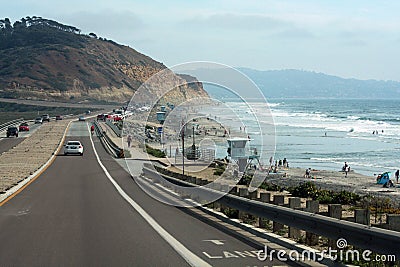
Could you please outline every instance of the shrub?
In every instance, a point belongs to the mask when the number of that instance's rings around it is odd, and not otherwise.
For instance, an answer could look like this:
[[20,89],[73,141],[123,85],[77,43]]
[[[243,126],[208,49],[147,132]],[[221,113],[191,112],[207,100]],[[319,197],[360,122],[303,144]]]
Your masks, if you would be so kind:
[[158,149],[155,149],[147,145],[146,146],[146,152],[149,154],[155,156],[153,157],[161,158],[165,158],[166,156],[165,152]]
[[306,198],[310,197],[314,199],[316,197],[318,190],[315,184],[311,182],[303,182],[305,183],[301,183],[299,186],[290,188],[288,190],[293,196],[297,197],[301,197]]
[[280,186],[275,184],[269,183],[265,183],[265,182],[259,187],[268,191],[282,191],[283,188]]
[[231,218],[235,218],[237,219],[239,214],[238,210],[230,208],[225,208],[224,207],[223,212],[227,217]]
[[215,169],[213,174],[219,176],[221,176],[223,174],[224,170],[222,169]]
[[343,191],[339,192],[335,192],[333,195],[333,201],[334,203],[347,204],[357,204],[355,203],[361,200],[361,196],[355,193],[350,192],[346,191]]

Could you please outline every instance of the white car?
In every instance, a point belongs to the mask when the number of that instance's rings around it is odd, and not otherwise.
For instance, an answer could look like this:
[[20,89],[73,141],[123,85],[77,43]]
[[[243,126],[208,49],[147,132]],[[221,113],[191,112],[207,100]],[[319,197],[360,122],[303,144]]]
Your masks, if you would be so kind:
[[43,118],[41,117],[37,117],[35,120],[35,124],[42,124],[43,122]]
[[78,154],[83,155],[84,150],[83,145],[79,142],[81,141],[68,141],[64,148],[64,155],[71,154]]

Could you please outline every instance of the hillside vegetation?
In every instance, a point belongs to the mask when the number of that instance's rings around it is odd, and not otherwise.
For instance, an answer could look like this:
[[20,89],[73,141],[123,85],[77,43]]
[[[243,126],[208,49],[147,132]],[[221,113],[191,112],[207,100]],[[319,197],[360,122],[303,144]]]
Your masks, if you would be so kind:
[[[124,102],[130,99],[136,89],[145,81],[154,74],[166,68],[163,64],[152,59],[127,46],[119,45],[113,41],[98,37],[93,33],[85,35],[77,28],[39,17],[27,17],[13,23],[8,19],[0,20],[0,97],[63,101]],[[173,75],[173,84],[181,85],[174,96],[181,99],[207,95],[200,82],[184,85],[186,76]],[[149,92],[149,94],[157,94],[157,92]]]

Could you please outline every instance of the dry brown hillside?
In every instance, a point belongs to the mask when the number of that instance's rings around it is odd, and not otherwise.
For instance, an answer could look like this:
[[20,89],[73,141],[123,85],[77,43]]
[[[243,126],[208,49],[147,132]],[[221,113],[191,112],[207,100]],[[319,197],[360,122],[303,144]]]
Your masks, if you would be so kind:
[[[156,61],[127,46],[120,45],[112,41],[101,38],[92,33],[88,35],[81,34],[79,29],[39,17],[28,17],[12,24],[8,19],[0,20],[0,97],[64,101],[78,102],[82,101],[103,102],[124,102],[130,99],[136,89],[145,81],[154,74],[166,68],[163,64]],[[200,83],[197,82],[181,86],[175,95],[179,98],[190,98],[200,96],[208,96]],[[172,83],[177,85],[185,83],[185,79],[194,79],[183,75],[174,75]],[[149,92],[149,94],[156,94],[156,92]]]

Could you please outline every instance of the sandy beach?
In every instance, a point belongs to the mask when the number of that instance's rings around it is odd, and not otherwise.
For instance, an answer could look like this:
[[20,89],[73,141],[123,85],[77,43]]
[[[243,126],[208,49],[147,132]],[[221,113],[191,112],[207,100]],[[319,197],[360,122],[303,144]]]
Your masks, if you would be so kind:
[[356,172],[352,171],[345,178],[345,173],[339,171],[319,170],[311,169],[311,178],[304,178],[305,168],[280,168],[277,174],[272,173],[266,176],[266,180],[264,181],[283,186],[295,186],[302,182],[310,181],[314,183],[319,187],[323,189],[338,191],[347,191],[357,193],[361,195],[365,195],[369,194],[381,197],[388,197],[396,202],[400,202],[400,187],[395,182],[395,187],[391,188],[384,188],[383,185],[376,184],[376,177],[363,175]]
[[[265,170],[265,181],[274,184],[281,186],[296,186],[305,181],[311,181],[319,187],[323,189],[338,191],[347,191],[365,195],[369,194],[380,197],[387,197],[396,202],[400,202],[400,187],[395,182],[395,187],[385,189],[382,185],[376,184],[376,177],[364,175],[352,170],[345,178],[345,172],[317,169],[311,169],[311,178],[304,178],[305,171],[308,166],[304,166],[304,168],[292,167],[288,168],[278,167],[277,173],[267,173]],[[203,117],[189,123],[191,125],[196,125],[195,134],[196,144],[200,144],[204,138],[223,145],[229,137],[245,137],[246,133],[237,129],[225,129],[214,120]],[[204,162],[198,162],[204,166],[200,168],[191,168],[189,162],[187,160],[186,173],[212,181],[220,177],[213,175],[213,168],[205,168]],[[143,151],[143,146],[137,145],[147,138],[142,134],[138,134],[137,130],[134,135],[136,140],[130,149],[132,155],[145,154]],[[169,165],[169,169],[176,172],[181,172],[181,168],[179,165],[182,159],[175,160],[174,156],[175,152],[175,147],[173,147],[171,158],[161,159],[164,163]],[[148,144],[155,148],[162,149],[159,140],[149,140]],[[176,139],[177,135],[173,132],[165,132],[165,137]],[[144,127],[144,122],[134,121],[134,128],[137,128],[141,124],[140,128]],[[153,134],[156,135],[156,123],[146,123],[154,128]],[[187,145],[191,145],[192,140],[191,136],[187,136]],[[166,153],[169,157],[170,151],[168,147]],[[289,163],[292,160],[288,158]]]

